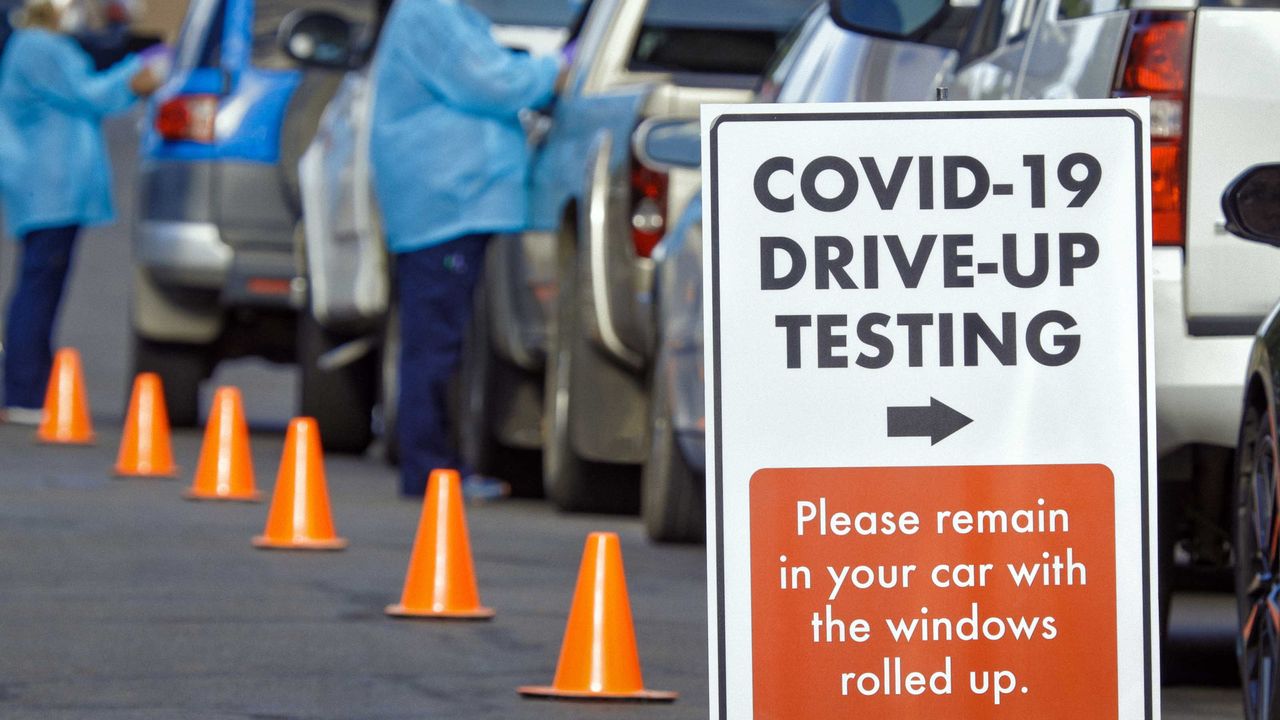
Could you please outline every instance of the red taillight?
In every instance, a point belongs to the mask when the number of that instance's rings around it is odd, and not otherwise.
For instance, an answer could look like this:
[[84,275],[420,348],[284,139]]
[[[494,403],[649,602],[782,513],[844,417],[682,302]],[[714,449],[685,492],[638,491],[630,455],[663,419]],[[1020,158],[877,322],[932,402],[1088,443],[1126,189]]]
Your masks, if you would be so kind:
[[1192,29],[1192,13],[1144,11],[1133,13],[1128,37],[1118,70],[1114,96],[1150,96],[1151,106],[1152,238],[1156,245],[1179,245],[1184,244],[1187,152],[1187,129]]
[[218,107],[218,97],[214,95],[186,95],[173,98],[162,103],[157,110],[155,121],[156,130],[165,141],[187,141],[205,143],[213,143],[215,138],[215,124]]
[[655,171],[636,163],[632,167],[631,177],[632,195],[632,212],[631,216],[632,238],[637,255],[641,257],[649,257],[664,235],[667,209],[667,200],[669,179],[667,174]]

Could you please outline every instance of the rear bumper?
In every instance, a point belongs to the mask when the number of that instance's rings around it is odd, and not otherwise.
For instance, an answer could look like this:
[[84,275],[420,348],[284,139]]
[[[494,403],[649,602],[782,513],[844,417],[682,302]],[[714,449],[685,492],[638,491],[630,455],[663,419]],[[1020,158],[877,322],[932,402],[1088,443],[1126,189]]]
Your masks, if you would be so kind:
[[135,244],[135,261],[161,283],[195,289],[219,290],[224,287],[234,261],[234,250],[223,241],[218,227],[212,223],[169,221],[143,221],[138,226]]
[[144,221],[138,227],[135,246],[135,261],[158,285],[187,290],[216,291],[220,306],[244,306],[299,309],[305,302],[305,282],[300,278],[293,252],[286,250],[237,250],[223,242],[219,228],[211,223]]
[[1180,248],[1156,248],[1152,253],[1154,313],[1157,436],[1158,454],[1163,455],[1190,444],[1207,444],[1225,447],[1235,447],[1239,426],[1244,380],[1254,336],[1196,337],[1189,335],[1186,321],[1183,252]]
[[287,309],[301,306],[305,292],[296,258],[294,232],[296,215],[283,196],[278,167],[269,164],[235,161],[148,160],[144,161],[140,172],[141,202],[135,236],[134,257],[137,266],[162,290],[195,291],[216,299],[219,306],[243,306]]

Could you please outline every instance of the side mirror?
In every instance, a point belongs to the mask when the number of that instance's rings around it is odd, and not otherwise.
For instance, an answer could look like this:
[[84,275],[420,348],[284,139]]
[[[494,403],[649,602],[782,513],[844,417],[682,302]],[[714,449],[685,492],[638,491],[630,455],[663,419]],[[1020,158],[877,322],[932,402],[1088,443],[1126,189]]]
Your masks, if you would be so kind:
[[357,27],[341,16],[324,11],[306,10],[296,10],[285,17],[280,26],[277,41],[282,51],[290,58],[301,64],[320,68],[346,70],[357,65]]
[[949,6],[947,0],[830,0],[830,13],[833,20],[841,28],[862,34],[896,40],[919,40],[940,23]]
[[1222,198],[1222,206],[1227,222],[1226,227],[1230,232],[1244,238],[1273,245],[1280,246],[1280,164],[1266,164],[1252,167],[1230,183]]
[[647,167],[662,172],[677,168],[694,169],[701,165],[701,129],[700,122],[680,119],[651,118],[641,123],[633,135],[633,148],[635,156]]

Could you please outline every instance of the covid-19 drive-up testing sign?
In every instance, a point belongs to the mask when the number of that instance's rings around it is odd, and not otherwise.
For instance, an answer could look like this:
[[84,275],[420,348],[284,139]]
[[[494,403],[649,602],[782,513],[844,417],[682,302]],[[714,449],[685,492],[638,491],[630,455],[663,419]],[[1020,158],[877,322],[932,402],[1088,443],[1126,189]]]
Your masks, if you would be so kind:
[[1155,613],[1153,421],[1147,101],[869,104],[804,106],[707,106],[703,112],[708,460],[712,718],[786,720],[877,718],[1125,720],[1158,716]]

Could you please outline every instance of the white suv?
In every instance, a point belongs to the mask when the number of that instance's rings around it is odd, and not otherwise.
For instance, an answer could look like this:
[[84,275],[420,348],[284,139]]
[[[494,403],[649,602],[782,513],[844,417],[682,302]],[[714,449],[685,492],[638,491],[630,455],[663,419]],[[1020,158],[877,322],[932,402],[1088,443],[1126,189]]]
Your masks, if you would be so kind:
[[934,24],[958,12],[972,16],[956,67],[939,75],[938,84],[949,86],[951,99],[1052,99],[1151,96],[1153,248],[1157,433],[1162,499],[1162,540],[1167,557],[1176,539],[1181,560],[1221,569],[1229,560],[1231,468],[1239,427],[1239,411],[1253,334],[1280,294],[1280,258],[1269,248],[1228,235],[1219,199],[1229,182],[1255,164],[1280,160],[1280,138],[1273,121],[1280,112],[1280,2],[1276,0],[1233,0],[1229,5],[1213,0],[954,0],[950,9],[943,0],[832,0],[832,10],[850,29],[902,40],[919,38],[928,27],[905,28],[902,19],[933,17]]

